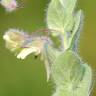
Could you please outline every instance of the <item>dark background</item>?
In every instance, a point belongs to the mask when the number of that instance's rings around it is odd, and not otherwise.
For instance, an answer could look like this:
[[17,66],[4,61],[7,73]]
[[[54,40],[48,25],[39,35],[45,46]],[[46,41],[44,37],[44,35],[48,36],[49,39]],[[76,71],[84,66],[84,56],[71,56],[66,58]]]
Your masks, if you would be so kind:
[[[23,0],[18,2],[23,3],[24,8],[19,8],[21,9],[14,11],[16,12],[9,13],[11,14],[5,12],[1,5],[0,8],[0,96],[51,96],[54,90],[53,84],[51,82],[47,83],[46,78],[46,74],[43,62],[42,62],[38,57],[36,61],[32,55],[28,56],[28,58],[23,61],[22,60],[18,60],[10,51],[5,48],[5,44],[3,39],[2,38],[4,32],[10,28],[18,28],[18,29],[30,32],[32,32],[41,28],[45,28],[46,27],[46,23],[45,19],[47,7],[50,0]],[[80,54],[84,61],[91,65],[94,71],[96,70],[96,0],[79,0],[77,6],[83,10],[85,15],[84,23],[84,27],[81,35],[80,44],[79,51],[80,49]],[[93,96],[95,96],[96,93],[94,92],[93,91]],[[92,73],[95,75],[95,72]],[[95,76],[94,75],[94,77],[95,80]]]

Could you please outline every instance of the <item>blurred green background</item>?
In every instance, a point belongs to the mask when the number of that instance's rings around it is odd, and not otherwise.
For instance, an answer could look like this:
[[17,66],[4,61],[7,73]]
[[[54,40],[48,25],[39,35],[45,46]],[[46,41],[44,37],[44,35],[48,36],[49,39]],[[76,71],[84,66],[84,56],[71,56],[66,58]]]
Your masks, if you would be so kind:
[[[45,19],[48,2],[51,0],[23,0],[18,2],[24,3],[24,8],[21,8],[18,10],[9,14],[10,13],[6,13],[4,9],[0,5],[0,96],[51,96],[54,90],[54,87],[52,83],[51,82],[47,83],[46,78],[46,74],[43,62],[38,58],[36,60],[31,54],[25,61],[19,60],[11,53],[5,48],[5,44],[3,39],[2,38],[3,35],[6,30],[10,28],[18,28],[18,29],[30,32],[32,32],[38,29],[47,27],[46,26],[46,17]],[[79,50],[80,48],[80,54],[84,61],[91,65],[93,69],[94,72],[96,68],[96,25],[96,0],[79,0],[77,5],[78,7],[83,9],[85,15],[84,24],[84,28],[81,35],[80,44]],[[94,91],[92,95],[92,96],[96,96],[96,92]],[[94,90],[96,89],[95,87]]]

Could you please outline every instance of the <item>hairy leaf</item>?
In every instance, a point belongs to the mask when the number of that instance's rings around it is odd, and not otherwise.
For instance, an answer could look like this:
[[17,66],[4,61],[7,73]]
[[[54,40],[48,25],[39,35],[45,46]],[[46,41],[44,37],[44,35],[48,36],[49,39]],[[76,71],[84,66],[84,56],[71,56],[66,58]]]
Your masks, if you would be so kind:
[[82,31],[81,32],[83,25],[82,27],[83,23],[83,16],[84,18],[82,10],[80,10],[75,14],[74,18],[75,22],[74,27],[72,31],[72,33],[69,40],[69,47],[74,51],[78,51],[78,44],[79,46],[78,42],[80,38],[80,35]]
[[62,33],[62,32],[66,32],[71,30],[73,26],[74,21],[73,18],[73,10],[75,6],[76,0],[52,0],[50,4],[49,5],[47,13],[47,22],[48,28],[57,30],[58,31]]
[[[79,57],[78,55],[73,52],[69,50],[65,51],[67,52],[60,53],[62,54],[57,57],[52,66],[52,76],[56,85],[57,85],[57,90],[60,86],[62,89],[62,91],[59,91],[63,94],[67,93],[66,92],[64,93],[65,88],[67,88],[66,90],[68,93],[69,89],[71,93],[73,91],[77,93],[73,93],[76,94],[71,96],[89,96],[88,95],[90,90],[92,78],[92,73],[91,69],[88,65],[83,63]],[[83,93],[80,93],[83,95],[75,95],[78,94],[80,90],[82,90],[83,88]],[[59,96],[69,96],[71,95],[56,95]],[[63,90],[63,93],[62,92]],[[84,95],[85,94],[87,95]]]

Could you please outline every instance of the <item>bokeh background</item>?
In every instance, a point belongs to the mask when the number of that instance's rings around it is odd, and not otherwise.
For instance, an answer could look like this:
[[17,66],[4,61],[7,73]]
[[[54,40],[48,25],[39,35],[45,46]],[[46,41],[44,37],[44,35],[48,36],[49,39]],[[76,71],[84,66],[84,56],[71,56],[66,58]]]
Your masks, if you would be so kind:
[[[32,32],[36,30],[41,29],[46,27],[46,20],[45,15],[46,17],[46,12],[49,0],[19,0],[20,3],[23,4],[24,7],[19,9],[14,12],[10,13],[10,14],[5,12],[4,7],[3,9],[1,5],[0,8],[0,96],[51,96],[54,90],[54,86],[53,86],[52,82],[46,82],[46,74],[43,62],[39,60],[41,59],[40,58],[34,59],[34,58],[31,54],[25,61],[19,60],[11,53],[5,48],[5,44],[3,39],[2,38],[4,32],[10,28],[17,28],[28,32]],[[85,17],[84,22],[84,27],[81,35],[80,42],[79,51],[80,49],[80,54],[84,61],[91,65],[92,66],[94,75],[94,79],[95,79],[96,61],[96,0],[78,0],[78,2],[77,7],[83,9]],[[94,84],[94,90],[92,96],[96,96],[96,91],[95,93],[96,87],[95,89],[96,84]]]

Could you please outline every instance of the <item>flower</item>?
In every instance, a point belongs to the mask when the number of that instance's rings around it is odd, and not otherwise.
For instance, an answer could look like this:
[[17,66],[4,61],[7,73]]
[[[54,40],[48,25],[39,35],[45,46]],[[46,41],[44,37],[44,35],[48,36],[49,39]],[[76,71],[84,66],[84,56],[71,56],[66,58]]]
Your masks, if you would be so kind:
[[0,3],[6,10],[8,12],[12,12],[13,11],[18,7],[17,2],[16,0],[1,0]]
[[34,52],[40,51],[39,48],[33,47],[29,47],[31,48],[26,48],[21,51],[17,56],[18,59],[24,59],[30,54]]
[[27,40],[28,35],[26,34],[22,31],[15,29],[10,29],[4,34],[3,38],[6,42],[6,48],[10,49],[11,51],[15,51],[16,49],[20,49],[22,45],[25,41],[26,38]]
[[50,61],[47,60],[49,60],[47,55],[50,53],[46,52],[46,48],[49,43],[49,45],[53,45],[53,44],[50,39],[51,38],[49,38],[46,36],[38,36],[30,35],[22,31],[15,29],[10,29],[4,34],[3,39],[5,40],[6,44],[6,48],[10,49],[9,50],[13,52],[17,52],[16,56],[17,56],[18,59],[24,59],[30,54],[34,53],[36,55],[42,54],[40,55],[43,56],[43,60],[45,61],[45,66],[47,74],[47,81],[49,80],[50,74]]
[[7,47],[10,51],[15,52],[17,52],[17,54],[16,54],[18,59],[25,59],[29,54],[34,53],[36,55],[38,55],[43,52],[43,48],[45,43],[48,42],[50,42],[48,38],[45,36],[33,36],[26,33],[22,31],[15,29],[10,29],[4,34],[3,38],[6,42],[6,49]]

